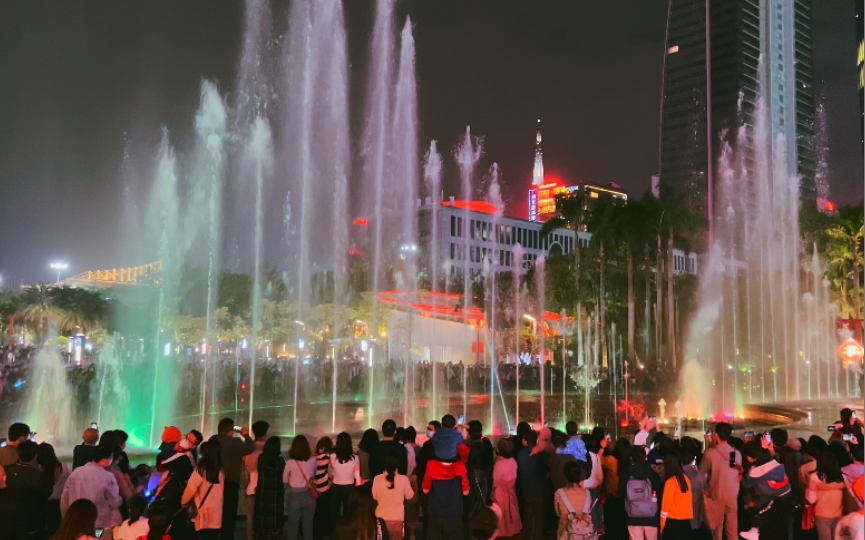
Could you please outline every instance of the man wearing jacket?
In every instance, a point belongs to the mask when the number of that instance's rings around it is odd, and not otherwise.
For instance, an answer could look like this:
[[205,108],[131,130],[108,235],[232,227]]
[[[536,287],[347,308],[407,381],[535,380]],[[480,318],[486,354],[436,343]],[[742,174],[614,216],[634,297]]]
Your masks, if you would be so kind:
[[738,540],[738,524],[737,501],[739,492],[740,474],[738,470],[730,466],[731,454],[735,464],[741,466],[742,460],[741,454],[727,443],[732,433],[732,426],[724,422],[718,422],[711,437],[711,442],[715,444],[705,452],[700,469],[707,479],[707,497],[716,503],[712,508],[706,507],[706,513],[714,511],[718,514],[717,526],[712,529],[713,540],[722,540],[726,534],[727,540]]
[[242,428],[240,439],[234,437],[234,419],[224,418],[218,424],[218,434],[210,438],[219,442],[221,458],[225,477],[225,483],[223,493],[223,508],[221,534],[221,538],[233,538],[235,533],[241,476],[242,457],[251,454],[255,449],[255,443],[250,437],[248,428]]
[[459,459],[457,453],[457,443],[454,439],[453,444],[444,444],[444,439],[438,439],[435,444],[435,458],[427,463],[422,485],[423,492],[428,495],[427,518],[426,526],[428,540],[455,540],[463,537],[463,498],[468,495],[470,486],[465,466]]
[[761,437],[749,441],[745,447],[746,457],[751,466],[741,483],[742,487],[753,490],[756,499],[747,506],[752,516],[752,524],[758,528],[760,538],[788,538],[792,528],[792,489],[783,465],[774,459],[768,448],[772,443]]

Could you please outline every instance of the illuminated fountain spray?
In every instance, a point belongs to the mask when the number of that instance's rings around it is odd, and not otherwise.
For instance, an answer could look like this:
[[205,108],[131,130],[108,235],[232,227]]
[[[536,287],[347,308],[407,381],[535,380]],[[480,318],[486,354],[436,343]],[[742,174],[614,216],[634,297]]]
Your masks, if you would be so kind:
[[[372,198],[374,237],[373,268],[371,287],[373,299],[372,325],[374,336],[377,336],[380,323],[379,306],[376,300],[381,289],[385,259],[391,255],[386,249],[384,243],[385,223],[386,155],[389,142],[388,135],[391,124],[391,108],[393,89],[392,81],[393,47],[393,0],[377,0],[371,52],[369,87],[366,110],[362,152],[364,156],[364,186]],[[374,388],[377,374],[374,361],[369,369],[367,410],[368,426],[372,426],[375,407]]]
[[147,229],[153,232],[158,241],[156,252],[161,265],[157,295],[156,323],[151,352],[153,363],[148,442],[150,446],[154,446],[157,425],[168,425],[174,414],[176,399],[176,379],[171,361],[161,361],[163,354],[163,346],[162,331],[173,319],[176,309],[176,299],[179,253],[177,242],[179,234],[179,211],[177,199],[177,184],[176,159],[173,148],[169,144],[168,131],[163,127],[162,139],[157,155],[153,189],[151,195]]
[[[184,231],[186,242],[194,242],[199,237],[199,227],[207,226],[206,236],[207,286],[206,325],[205,339],[206,345],[215,342],[213,316],[216,306],[219,265],[220,230],[222,225],[221,216],[224,157],[224,146],[227,116],[226,108],[215,85],[208,81],[203,81],[201,88],[201,102],[195,120],[197,137],[195,153],[195,170],[193,176],[193,193],[189,208],[185,214],[186,218]],[[197,208],[207,208],[207,216],[202,220]],[[186,244],[186,253],[192,248],[192,244]],[[202,428],[206,416],[202,413]],[[212,370],[215,384],[216,370]]]
[[[487,296],[490,300],[490,306],[486,309],[487,319],[487,324],[490,334],[489,344],[490,364],[490,381],[489,395],[490,405],[488,429],[490,433],[494,433],[495,389],[497,381],[496,332],[496,325],[497,277],[500,259],[499,251],[494,251],[490,258],[485,259],[491,262],[488,273],[489,279],[489,292]],[[492,231],[494,246],[504,242],[504,238],[499,239],[499,223],[504,211],[504,205],[499,182],[499,166],[494,162],[490,169],[489,175],[490,179],[487,200],[497,208],[492,217]],[[503,415],[507,419],[506,408]],[[502,404],[504,409],[504,401],[500,390],[502,398]]]
[[520,331],[523,317],[521,304],[522,288],[521,272],[523,263],[523,246],[518,242],[513,245],[513,250],[514,263],[512,273],[512,284],[514,308],[515,351],[516,359],[516,385],[515,408],[515,424],[519,424],[520,420],[520,371],[522,367],[522,340]]
[[27,394],[27,400],[22,410],[25,411],[25,421],[38,435],[40,440],[47,440],[53,445],[66,447],[76,444],[80,437],[73,413],[73,395],[67,379],[66,368],[60,356],[56,332],[49,327],[48,335],[42,347],[36,352],[31,369],[30,382],[32,386]]
[[[397,275],[397,287],[412,295],[417,292],[417,264],[418,252],[416,203],[420,176],[418,157],[417,128],[418,124],[415,69],[415,50],[410,18],[407,18],[401,34],[401,41],[394,113],[392,146],[395,189],[390,192],[397,198],[395,219],[398,224],[401,270]],[[403,425],[409,425],[412,418],[411,405],[416,401],[411,394],[415,388],[411,336],[409,331],[409,340],[405,351],[403,381]],[[413,324],[411,311],[408,317],[408,324]]]
[[108,338],[99,353],[98,362],[96,366],[96,374],[95,383],[97,387],[98,401],[96,419],[99,426],[128,426],[126,415],[129,411],[129,392],[123,376],[123,363],[119,354],[113,338]]
[[721,410],[726,415],[740,415],[746,402],[760,400],[783,401],[807,398],[808,376],[813,366],[816,370],[818,388],[826,391],[826,397],[837,395],[839,391],[820,379],[821,374],[828,376],[839,361],[834,355],[835,341],[828,290],[822,283],[822,269],[812,261],[809,279],[802,279],[800,268],[806,256],[801,245],[799,229],[800,182],[785,152],[786,145],[783,135],[774,133],[768,105],[760,98],[754,110],[753,128],[745,123],[737,132],[735,147],[724,145],[717,168],[719,181],[716,200],[715,243],[702,269],[697,309],[689,327],[680,387],[684,413],[689,416],[706,417]]
[[[470,227],[471,221],[470,217],[469,202],[474,199],[473,180],[474,168],[479,160],[482,153],[482,140],[478,138],[472,139],[470,129],[467,125],[466,132],[455,150],[454,155],[460,170],[461,186],[463,198],[466,203],[463,215],[463,241],[464,247],[463,260],[463,289],[464,331],[468,340],[471,340],[468,319],[469,309],[472,304],[472,275],[470,264],[472,258],[470,241],[477,232]],[[467,407],[468,399],[467,395],[468,363],[464,358],[463,367],[463,416],[467,416]]]
[[[431,233],[429,262],[428,266],[431,276],[431,289],[433,293],[439,292],[439,269],[438,265],[439,233],[438,213],[440,208],[440,195],[442,159],[437,149],[436,141],[432,140],[425,156],[424,167],[424,177],[431,204]],[[432,418],[439,418],[438,413],[437,359],[439,355],[435,354],[433,347],[431,353],[432,413]],[[433,294],[432,303],[435,308],[438,304],[438,296]],[[433,338],[435,338],[436,323],[437,319],[433,317]]]

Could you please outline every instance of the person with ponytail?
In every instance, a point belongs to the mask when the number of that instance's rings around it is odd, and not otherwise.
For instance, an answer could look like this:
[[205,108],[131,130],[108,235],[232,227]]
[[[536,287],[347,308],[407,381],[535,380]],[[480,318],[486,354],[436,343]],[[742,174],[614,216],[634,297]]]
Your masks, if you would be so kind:
[[384,521],[390,540],[402,540],[404,535],[404,502],[412,498],[414,494],[408,477],[397,472],[398,462],[395,456],[389,455],[384,459],[385,472],[375,477],[373,481],[372,495],[378,504],[375,511],[376,518]]
[[664,468],[665,482],[663,492],[661,508],[661,531],[663,539],[688,540],[691,536],[691,520],[693,516],[692,494],[691,483],[684,471],[677,451],[668,451],[664,457]]

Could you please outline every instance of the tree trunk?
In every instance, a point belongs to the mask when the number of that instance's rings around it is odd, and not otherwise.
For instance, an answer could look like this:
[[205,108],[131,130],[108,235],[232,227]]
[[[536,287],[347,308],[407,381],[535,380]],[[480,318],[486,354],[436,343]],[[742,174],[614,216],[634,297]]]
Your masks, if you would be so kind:
[[644,266],[645,288],[645,304],[644,313],[645,335],[645,361],[648,361],[651,348],[651,267],[648,242],[644,247]]
[[635,326],[635,309],[634,286],[634,276],[633,259],[631,247],[627,245],[627,265],[628,289],[628,358],[633,360],[635,352],[634,344]]
[[853,265],[854,269],[854,292],[855,296],[853,305],[855,310],[854,318],[862,318],[862,309],[860,303],[860,283],[859,285],[860,273],[859,264],[857,256],[855,249],[854,250],[854,261]]
[[663,267],[664,261],[662,255],[660,230],[657,236],[656,269],[656,278],[655,282],[656,290],[655,318],[656,356],[659,363],[662,362],[662,332],[663,326],[662,322],[663,300]]
[[675,327],[675,321],[674,298],[673,292],[674,288],[674,264],[673,241],[673,230],[671,226],[669,230],[668,242],[667,273],[668,280],[667,301],[667,323],[668,345],[668,352],[670,360],[674,369],[677,367],[677,359]]
[[600,281],[599,288],[600,296],[599,300],[600,328],[599,332],[601,344],[600,344],[602,359],[602,367],[606,368],[608,365],[608,358],[606,348],[606,333],[604,332],[605,324],[606,299],[605,292],[605,279],[604,272],[605,268],[604,249],[603,243],[600,243],[599,258]]

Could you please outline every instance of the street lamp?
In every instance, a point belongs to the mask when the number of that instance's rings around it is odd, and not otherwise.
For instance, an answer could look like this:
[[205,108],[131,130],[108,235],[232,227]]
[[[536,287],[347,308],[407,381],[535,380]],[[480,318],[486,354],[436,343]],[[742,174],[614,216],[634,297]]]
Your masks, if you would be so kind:
[[56,284],[60,284],[60,274],[62,270],[66,270],[69,266],[65,263],[56,262],[50,264],[50,268],[57,271],[57,275]]

